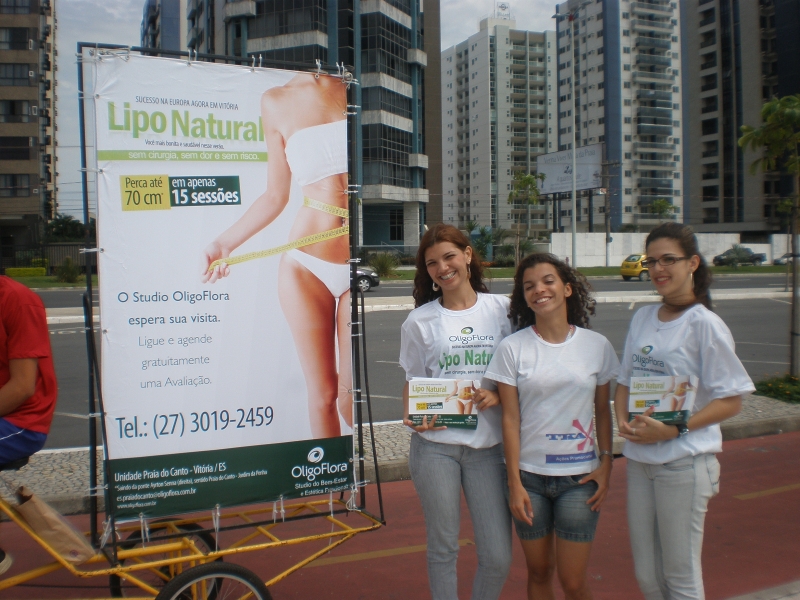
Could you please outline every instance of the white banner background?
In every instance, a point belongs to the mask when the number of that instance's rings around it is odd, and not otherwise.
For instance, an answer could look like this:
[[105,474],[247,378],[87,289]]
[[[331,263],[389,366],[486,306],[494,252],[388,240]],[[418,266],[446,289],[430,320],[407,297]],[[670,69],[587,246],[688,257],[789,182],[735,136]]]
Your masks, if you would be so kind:
[[[305,384],[295,347],[278,299],[276,284],[279,255],[233,266],[231,276],[212,285],[201,283],[202,251],[217,235],[237,220],[266,188],[267,162],[169,160],[154,154],[154,160],[105,160],[108,151],[183,152],[266,152],[265,141],[196,139],[172,135],[171,110],[189,111],[193,118],[205,118],[212,112],[216,119],[259,122],[261,96],[267,89],[284,84],[297,73],[199,62],[123,55],[106,57],[94,63],[96,128],[98,159],[98,233],[102,342],[102,380],[110,458],[115,459],[267,444],[311,438]],[[122,211],[120,175],[168,175],[173,178],[239,176],[242,205],[173,207],[169,210]],[[273,223],[237,249],[236,255],[286,244],[289,229],[303,200],[299,186],[293,181],[289,205]],[[135,139],[130,131],[109,130],[109,102],[115,103],[115,123],[124,125],[124,109],[163,112],[168,119],[165,132],[143,131]],[[232,422],[226,427],[193,432],[190,413],[218,413],[225,408]],[[271,425],[236,427],[240,420],[237,408],[248,412],[250,408],[272,406],[274,416]],[[207,356],[207,364],[142,369],[143,360]],[[205,291],[230,295],[227,301],[176,302],[176,292],[201,294]],[[210,383],[198,386],[165,387],[166,378],[174,379],[205,377]],[[183,415],[176,432],[168,416],[167,435],[159,422],[154,430],[154,415]],[[131,318],[165,317],[165,325],[130,325]],[[211,343],[180,346],[179,338],[211,336]],[[168,298],[164,301],[134,302],[134,293]],[[219,322],[192,323],[191,316],[213,314]],[[170,317],[186,317],[187,324],[170,324]],[[211,145],[208,149],[182,146],[198,142]],[[147,348],[148,340],[163,340],[162,344]]]

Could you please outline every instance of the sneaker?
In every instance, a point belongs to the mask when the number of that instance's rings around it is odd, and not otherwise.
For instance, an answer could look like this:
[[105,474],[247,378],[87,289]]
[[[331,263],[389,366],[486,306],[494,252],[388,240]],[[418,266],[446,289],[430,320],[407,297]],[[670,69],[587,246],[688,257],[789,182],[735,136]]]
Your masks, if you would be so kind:
[[13,559],[11,555],[0,549],[0,575],[6,572],[11,566],[13,562]]

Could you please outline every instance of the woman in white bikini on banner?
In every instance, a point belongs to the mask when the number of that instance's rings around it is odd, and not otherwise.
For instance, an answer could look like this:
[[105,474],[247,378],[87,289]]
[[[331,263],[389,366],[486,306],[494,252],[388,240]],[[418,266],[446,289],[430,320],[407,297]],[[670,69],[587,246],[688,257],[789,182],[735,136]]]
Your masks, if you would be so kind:
[[350,295],[347,176],[346,87],[338,77],[299,73],[285,85],[268,90],[262,96],[261,107],[264,132],[268,153],[268,186],[239,220],[217,237],[204,251],[203,282],[213,283],[230,274],[231,266],[225,261],[239,246],[273,222],[288,205],[292,180],[301,186],[304,200],[289,233],[287,249],[281,253],[278,280],[280,302],[294,339],[307,385],[311,431],[315,438],[335,437],[352,429],[351,362],[349,316]]

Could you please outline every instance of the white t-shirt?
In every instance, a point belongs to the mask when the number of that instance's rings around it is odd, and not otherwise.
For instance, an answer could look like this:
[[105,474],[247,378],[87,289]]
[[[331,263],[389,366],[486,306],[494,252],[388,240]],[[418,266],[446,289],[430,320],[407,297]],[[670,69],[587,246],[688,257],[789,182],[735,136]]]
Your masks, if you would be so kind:
[[520,408],[520,469],[542,475],[576,475],[590,472],[598,467],[593,423],[596,386],[607,383],[618,374],[619,362],[611,344],[604,336],[590,330],[577,328],[571,339],[559,344],[552,344],[538,337],[530,326],[501,341],[484,377],[518,388]]
[[[452,311],[444,308],[437,299],[412,311],[402,326],[401,337],[400,363],[409,381],[414,377],[481,380],[498,343],[512,332],[512,325],[508,317],[509,298],[501,295],[478,293],[475,305],[463,311]],[[453,429],[424,432],[420,434],[428,440],[443,443],[466,445],[475,448],[484,448],[493,446],[501,442],[501,409],[498,405],[479,412],[477,429],[473,430]],[[496,386],[490,381],[483,381],[482,388],[494,390]]]
[[[661,304],[642,307],[633,317],[626,341],[618,383],[630,387],[630,377],[677,375],[696,375],[700,380],[694,403],[693,414],[715,399],[748,394],[755,390],[753,383],[735,353],[734,341],[729,329],[719,316],[698,304],[685,311],[679,318],[668,322],[661,322],[657,316]],[[722,451],[721,427],[718,424],[691,431],[683,437],[651,444],[637,444],[625,441],[623,453],[626,457],[648,464],[663,464],[688,456]]]

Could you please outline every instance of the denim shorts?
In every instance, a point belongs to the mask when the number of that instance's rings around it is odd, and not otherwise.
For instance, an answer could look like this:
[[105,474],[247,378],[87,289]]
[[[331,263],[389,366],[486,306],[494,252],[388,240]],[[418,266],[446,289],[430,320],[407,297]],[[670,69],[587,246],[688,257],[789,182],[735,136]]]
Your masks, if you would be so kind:
[[[590,510],[590,505],[586,504],[587,500],[596,493],[598,486],[594,480],[583,484],[578,482],[588,474],[560,476],[550,476],[520,471],[521,481],[530,498],[534,516],[532,526],[513,518],[518,536],[522,540],[536,540],[546,536],[555,530],[557,537],[568,541],[581,542],[589,542],[593,540],[600,512]],[[507,475],[505,491],[508,500]]]

